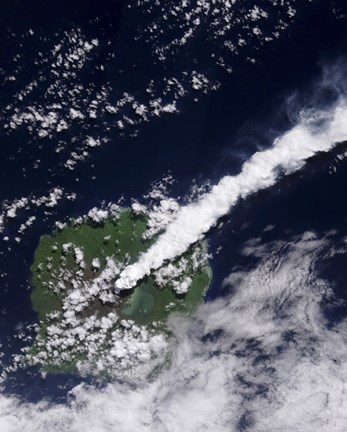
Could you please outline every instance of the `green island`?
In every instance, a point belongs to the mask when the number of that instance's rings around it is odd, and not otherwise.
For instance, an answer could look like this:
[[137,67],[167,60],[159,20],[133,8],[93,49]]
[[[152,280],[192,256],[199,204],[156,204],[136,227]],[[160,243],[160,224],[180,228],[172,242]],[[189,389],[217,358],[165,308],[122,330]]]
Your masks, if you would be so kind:
[[[134,212],[130,209],[123,209],[115,216],[110,216],[99,222],[86,218],[72,222],[54,230],[52,234],[42,236],[36,250],[31,268],[32,304],[39,317],[39,324],[37,336],[28,354],[32,364],[40,364],[42,371],[50,373],[73,372],[77,370],[103,374],[108,368],[122,367],[126,368],[129,362],[145,358],[144,352],[154,336],[168,334],[165,324],[171,313],[191,314],[202,302],[211,280],[211,271],[207,258],[207,244],[205,240],[194,245],[181,257],[166,265],[169,271],[159,274],[152,274],[143,280],[132,290],[123,290],[117,295],[113,286],[121,269],[132,263],[153,244],[156,238],[148,239],[144,237],[148,220],[146,214]],[[180,290],[176,287],[189,281],[189,289]]]

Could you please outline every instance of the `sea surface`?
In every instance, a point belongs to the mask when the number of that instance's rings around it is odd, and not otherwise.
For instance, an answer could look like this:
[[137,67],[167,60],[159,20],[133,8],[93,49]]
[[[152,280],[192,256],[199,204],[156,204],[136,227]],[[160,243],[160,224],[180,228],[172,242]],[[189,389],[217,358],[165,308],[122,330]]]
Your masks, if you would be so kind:
[[[32,194],[40,196],[56,186],[76,193],[76,201],[63,200],[46,216],[42,208],[34,210],[39,220],[27,232],[20,243],[1,241],[0,270],[7,274],[0,281],[0,339],[7,362],[24,344],[14,337],[17,331],[38,320],[30,305],[30,267],[35,249],[41,235],[51,232],[55,221],[85,214],[91,208],[106,202],[117,202],[122,196],[124,205],[130,205],[132,199],[141,200],[154,183],[170,173],[175,181],[168,193],[183,204],[192,184],[214,184],[225,175],[238,173],[243,163],[256,151],[270,146],[274,139],[295,124],[301,109],[307,105],[328,104],[334,95],[317,90],[324,68],[347,59],[347,18],[337,19],[329,1],[317,0],[300,7],[292,24],[277,40],[259,47],[255,64],[245,60],[247,53],[235,61],[231,75],[218,68],[212,69],[205,52],[204,35],[192,41],[188,49],[202,59],[199,68],[208,70],[221,85],[217,91],[201,95],[196,103],[193,96],[180,101],[178,114],[142,123],[135,138],[126,133],[122,136],[115,130],[106,132],[108,120],[91,120],[85,131],[77,126],[39,145],[28,131],[20,128],[10,135],[5,129],[0,130],[0,201],[11,200]],[[222,285],[232,269],[252,269],[256,260],[241,253],[244,242],[258,238],[262,242],[285,241],[309,230],[320,236],[335,229],[337,242],[347,235],[347,158],[338,161],[336,157],[346,150],[343,144],[327,155],[317,155],[299,172],[280,181],[270,189],[245,199],[207,235],[210,246],[213,280],[206,297],[207,302],[230,293],[230,288]],[[17,64],[23,69],[28,80],[36,79],[37,70],[30,60],[45,44],[38,36],[54,38],[55,32],[78,27],[91,38],[110,39],[111,43],[98,51],[98,61],[114,50],[118,60],[110,60],[106,73],[96,73],[92,63],[88,64],[80,82],[111,83],[115,94],[119,88],[145,88],[140,79],[152,78],[160,89],[162,70],[145,58],[147,47],[128,37],[136,18],[134,11],[129,19],[126,1],[47,1],[26,2],[17,0],[1,2],[0,11],[0,69],[2,76],[10,75],[12,66],[10,60],[18,54],[19,45],[17,36],[30,27],[34,34]],[[37,370],[17,370],[3,385],[3,394],[13,394],[24,400],[35,402],[47,397],[54,401],[64,401],[69,390],[84,380],[78,377],[61,375],[41,378]],[[322,278],[329,280],[339,301],[323,308],[328,325],[332,325],[347,316],[345,283],[347,270],[343,257],[338,255],[320,269]],[[81,139],[91,131],[101,138],[105,135],[109,140],[71,171],[63,169],[59,153],[55,154],[56,140],[63,140],[68,147],[76,136]],[[17,80],[12,87],[4,85],[0,90],[0,104],[4,109],[11,101],[16,88],[24,85]],[[167,73],[171,74],[189,67],[189,54],[167,63]],[[1,237],[15,237],[18,227],[27,217],[19,213],[15,223],[6,225]],[[32,102],[44,104],[38,83]],[[45,88],[54,79],[47,74]],[[342,1],[336,3],[336,8],[346,8]],[[37,158],[41,161],[38,168],[33,168]]]

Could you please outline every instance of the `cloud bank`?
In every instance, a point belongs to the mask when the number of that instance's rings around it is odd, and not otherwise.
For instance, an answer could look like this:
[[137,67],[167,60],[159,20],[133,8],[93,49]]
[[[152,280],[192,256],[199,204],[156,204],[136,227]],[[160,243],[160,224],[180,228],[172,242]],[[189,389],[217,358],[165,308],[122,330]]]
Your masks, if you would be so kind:
[[[0,394],[0,431],[5,432],[132,432],[136,430],[143,432],[209,431],[228,432],[345,432],[347,423],[347,319],[332,327],[328,327],[322,309],[322,299],[334,300],[331,285],[318,276],[318,268],[335,253],[347,253],[346,244],[338,243],[338,234],[331,233],[320,237],[310,231],[300,236],[267,244],[254,239],[244,245],[243,254],[259,259],[253,269],[231,272],[223,284],[233,287],[233,295],[201,306],[193,320],[175,317],[171,321],[172,331],[176,338],[173,346],[170,365],[146,382],[112,382],[102,389],[84,385],[74,387],[67,404],[54,404],[44,400],[36,404],[24,402],[13,396]],[[302,114],[298,124],[274,142],[270,149],[256,153],[244,165],[239,175],[225,177],[195,203],[179,209],[175,218],[155,244],[132,266],[127,267],[118,281],[118,288],[127,288],[149,272],[160,267],[164,261],[181,254],[205,233],[242,198],[274,184],[280,176],[297,171],[315,153],[329,151],[337,143],[347,139],[347,107],[345,99],[341,98],[332,109]]]
[[204,195],[196,202],[180,208],[175,219],[167,226],[166,230],[158,239],[153,246],[140,257],[137,262],[125,268],[116,282],[116,290],[129,289],[135,286],[137,282],[154,270],[160,268],[166,260],[170,260],[182,254],[216,224],[219,218],[227,214],[238,201],[238,200],[275,184],[280,175],[286,175],[294,172],[302,168],[306,160],[319,152],[326,152],[332,149],[337,143],[347,140],[347,104],[345,99],[340,99],[333,108],[325,111],[303,112],[298,124],[282,136],[276,139],[272,147],[266,150],[257,152],[244,164],[240,173],[235,176],[225,176],[214,186],[210,192]]
[[[46,401],[36,404],[22,403],[14,397],[0,396],[0,431],[15,432],[22,430],[29,432],[131,432],[135,430],[153,432],[199,431],[302,432],[345,432],[347,421],[347,322],[344,321],[334,328],[328,330],[321,307],[322,298],[332,298],[332,291],[329,285],[317,276],[317,268],[336,251],[337,234],[329,234],[319,238],[312,231],[287,241],[278,241],[265,244],[256,239],[244,245],[244,253],[258,257],[258,263],[252,271],[233,272],[225,279],[224,284],[233,286],[233,295],[202,306],[193,322],[182,318],[173,318],[171,325],[177,339],[169,368],[160,372],[151,382],[130,385],[115,382],[100,390],[82,385],[72,390],[69,404],[53,405]],[[345,246],[337,253],[347,253]]]

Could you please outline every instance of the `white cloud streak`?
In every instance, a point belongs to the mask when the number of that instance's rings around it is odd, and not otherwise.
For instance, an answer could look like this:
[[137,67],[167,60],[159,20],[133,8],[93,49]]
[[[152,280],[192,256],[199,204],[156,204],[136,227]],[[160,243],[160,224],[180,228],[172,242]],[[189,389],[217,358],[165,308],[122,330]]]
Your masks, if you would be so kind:
[[345,99],[341,99],[331,110],[311,113],[312,114],[302,113],[300,122],[294,127],[274,142],[272,147],[266,150],[255,153],[243,166],[241,172],[235,176],[226,176],[197,202],[180,208],[175,219],[167,226],[166,230],[151,247],[139,258],[137,262],[125,268],[116,282],[116,290],[129,289],[135,286],[137,282],[152,271],[161,267],[166,260],[173,259],[183,253],[215,225],[219,218],[228,213],[240,198],[246,197],[258,191],[274,185],[279,178],[279,174],[290,174],[302,168],[306,160],[319,152],[326,152],[332,149],[337,143],[347,140],[347,107]]
[[[171,321],[172,332],[177,337],[172,350],[171,364],[149,382],[112,382],[102,389],[81,385],[72,390],[69,402],[65,404],[53,404],[47,401],[28,403],[0,392],[0,432],[132,432],[136,430],[143,432],[207,431],[212,432],[346,432],[347,425],[347,319],[332,328],[327,327],[322,308],[322,299],[333,299],[333,293],[328,283],[318,277],[317,270],[324,259],[328,259],[336,253],[346,253],[346,247],[334,250],[337,235],[333,233],[320,238],[313,233],[305,233],[296,239],[265,244],[259,239],[248,240],[243,249],[244,255],[257,257],[259,263],[250,271],[232,272],[223,283],[233,286],[233,295],[201,306],[194,319],[173,317]],[[347,107],[344,100],[340,100],[333,109],[308,116],[303,114],[298,125],[275,141],[272,148],[255,154],[243,167],[239,175],[225,177],[196,203],[179,209],[176,218],[153,246],[132,266],[126,268],[118,285],[124,289],[153,269],[160,267],[164,261],[180,255],[206,232],[243,197],[273,185],[279,177],[278,171],[288,174],[301,168],[307,159],[317,153],[329,151],[335,144],[347,139]]]

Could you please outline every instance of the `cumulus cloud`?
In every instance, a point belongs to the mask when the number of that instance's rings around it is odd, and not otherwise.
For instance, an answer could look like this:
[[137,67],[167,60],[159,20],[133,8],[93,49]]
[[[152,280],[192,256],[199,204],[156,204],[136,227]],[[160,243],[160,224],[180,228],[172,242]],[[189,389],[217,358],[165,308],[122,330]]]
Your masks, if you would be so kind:
[[340,98],[334,107],[328,110],[302,113],[300,122],[286,133],[275,140],[272,147],[266,150],[257,152],[244,164],[240,173],[235,176],[225,176],[207,193],[196,202],[180,208],[174,220],[168,224],[166,230],[151,247],[139,258],[137,262],[125,268],[116,282],[117,290],[129,289],[135,286],[137,282],[147,275],[154,269],[160,268],[166,260],[170,260],[182,254],[194,243],[203,237],[206,232],[217,223],[218,219],[229,212],[239,199],[274,185],[280,175],[290,174],[302,168],[306,160],[319,152],[326,152],[332,149],[337,143],[347,140],[347,105],[345,99]]
[[[345,432],[347,423],[347,319],[332,327],[328,327],[322,309],[322,299],[333,299],[333,291],[327,282],[319,277],[318,270],[323,260],[328,260],[337,253],[346,253],[346,244],[335,248],[337,234],[333,231],[323,236],[308,232],[291,239],[264,244],[260,238],[251,239],[243,245],[242,254],[258,261],[252,270],[233,271],[224,281],[224,285],[232,287],[232,295],[204,304],[192,319],[173,316],[170,321],[173,338],[170,361],[147,380],[111,382],[101,389],[83,384],[74,388],[66,404],[55,404],[45,400],[38,403],[23,402],[14,396],[0,394],[0,430],[6,432],[44,432],[125,432],[137,430],[147,432],[205,431],[296,432]],[[242,198],[274,184],[281,174],[288,174],[300,169],[308,158],[319,152],[329,151],[335,144],[347,139],[347,104],[341,98],[332,109],[302,115],[297,125],[275,141],[270,149],[256,153],[244,165],[239,175],[225,177],[195,203],[177,209],[177,214],[151,248],[132,266],[126,267],[118,282],[118,288],[128,288],[149,272],[160,268],[165,261],[177,257],[200,238]],[[147,372],[151,361],[148,357]]]
[[288,241],[277,241],[264,245],[256,239],[244,245],[249,257],[251,244],[258,263],[251,271],[233,272],[225,279],[224,284],[233,287],[233,294],[202,306],[193,321],[185,318],[172,317],[171,328],[176,337],[170,365],[147,383],[110,383],[103,390],[81,384],[71,392],[69,404],[55,405],[45,401],[36,404],[22,403],[14,397],[0,396],[0,429],[5,432],[29,431],[102,432],[130,431],[173,432],[185,430],[192,432],[203,431],[233,432],[244,430],[255,432],[309,432],[319,430],[326,432],[345,432],[347,422],[346,414],[347,400],[346,392],[347,360],[347,321],[342,322],[334,328],[328,328],[321,307],[321,299],[333,296],[329,283],[318,277],[317,270],[334,252],[336,233],[321,237],[309,232]]

